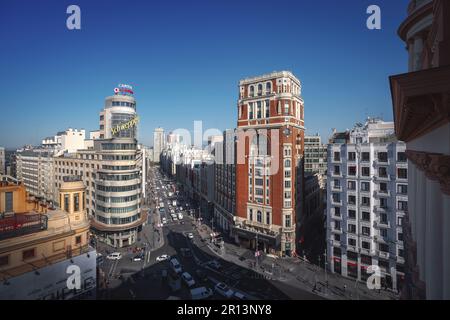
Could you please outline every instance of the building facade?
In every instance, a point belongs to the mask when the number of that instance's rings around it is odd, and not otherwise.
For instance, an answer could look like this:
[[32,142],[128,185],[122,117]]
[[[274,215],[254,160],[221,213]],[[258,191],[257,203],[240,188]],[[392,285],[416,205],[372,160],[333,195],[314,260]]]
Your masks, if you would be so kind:
[[33,149],[18,151],[16,155],[16,161],[17,179],[22,181],[28,192],[32,195],[50,201],[54,200],[53,194],[54,186],[54,165],[53,156],[55,155],[55,151],[51,149],[33,148]]
[[398,32],[401,38],[406,44],[409,55],[409,73],[395,75],[390,78],[396,133],[399,139],[406,141],[407,154],[409,165],[409,199],[408,218],[405,225],[405,245],[407,249],[407,276],[405,289],[403,293],[404,298],[450,299],[450,144],[450,18],[450,2],[446,0],[411,0],[408,7],[408,16],[399,28]]
[[301,97],[301,83],[291,72],[282,71],[239,81],[236,177],[236,219],[234,229],[236,241],[245,247],[281,255],[291,255],[295,252],[296,212],[301,205],[298,201],[297,193],[302,192],[304,141],[304,103]]
[[375,265],[380,268],[383,285],[395,290],[400,289],[404,279],[404,270],[405,256],[402,225],[408,208],[408,168],[404,143],[396,140],[394,133],[394,124],[376,119],[369,119],[365,125],[357,125],[349,134],[350,139],[348,143],[337,143],[328,145],[327,208],[327,256],[330,271],[365,282],[369,276],[367,272],[368,267]]
[[[84,185],[76,179],[66,178],[58,194],[64,210],[51,208],[33,197],[29,197],[24,186],[10,179],[0,182],[0,275],[2,279],[0,286],[0,299],[4,300],[29,299],[64,299],[95,298],[96,278],[96,250],[88,246],[89,240],[89,221],[85,211],[84,202]],[[80,289],[72,289],[67,286],[69,276],[73,271],[67,272],[76,266],[80,269],[81,285]]]
[[5,148],[1,147],[0,148],[0,174],[5,174],[6,172],[6,159]]
[[153,151],[154,153],[153,160],[156,164],[160,162],[160,157],[161,153],[163,150],[165,145],[164,140],[165,142],[164,135],[164,129],[160,128],[156,128],[154,131]]
[[236,130],[226,130],[223,135],[223,141],[215,143],[214,151],[215,155],[215,180],[214,211],[214,225],[224,233],[230,237],[233,237],[233,228],[235,219],[236,205]]
[[322,175],[326,175],[327,165],[327,145],[321,143],[321,137],[318,135],[314,136],[305,136],[305,143],[304,141],[305,149],[305,153],[304,168],[305,174],[313,174],[318,173]]
[[145,193],[145,148],[138,148],[136,137],[136,102],[132,95],[123,95],[119,93],[106,98],[104,110],[100,112],[100,134],[109,138],[94,139],[92,149],[80,150],[73,154],[67,154],[55,159],[55,190],[59,187],[65,176],[70,175],[79,176],[87,187],[86,199],[87,211],[91,219],[91,227],[100,241],[115,247],[124,247],[137,242],[138,234],[146,220],[147,213],[141,211],[142,197]]

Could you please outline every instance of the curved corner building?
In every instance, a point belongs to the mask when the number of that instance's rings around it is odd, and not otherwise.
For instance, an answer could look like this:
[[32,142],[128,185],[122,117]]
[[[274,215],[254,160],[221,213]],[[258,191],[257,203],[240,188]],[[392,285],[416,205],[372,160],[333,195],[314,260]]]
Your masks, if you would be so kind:
[[114,247],[122,247],[136,243],[138,233],[147,219],[146,214],[141,211],[141,175],[140,168],[137,162],[137,124],[136,103],[130,86],[122,85],[115,89],[116,94],[106,98],[104,110],[100,114],[100,139],[94,141],[94,149],[99,161],[96,172],[95,183],[95,210],[92,215],[93,219],[91,225],[100,240]]

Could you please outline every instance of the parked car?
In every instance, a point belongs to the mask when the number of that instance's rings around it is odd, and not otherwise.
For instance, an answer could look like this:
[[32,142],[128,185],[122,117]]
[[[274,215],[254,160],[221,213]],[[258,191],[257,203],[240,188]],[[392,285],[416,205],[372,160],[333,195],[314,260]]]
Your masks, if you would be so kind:
[[185,284],[189,287],[193,287],[195,285],[195,281],[192,277],[188,272],[184,272],[181,277],[182,277],[183,280]]
[[193,300],[199,300],[206,299],[212,296],[213,295],[213,291],[211,289],[204,287],[200,287],[198,288],[192,289],[190,292],[192,301]]
[[180,264],[176,258],[172,258],[170,261],[170,265],[171,265],[173,271],[177,274],[182,273],[182,269]]
[[233,296],[234,292],[224,283],[220,282],[221,283],[217,283],[215,287],[215,291],[221,295],[226,298],[230,298]]
[[118,252],[116,252],[109,254],[107,257],[107,259],[112,260],[120,260],[122,258],[122,254]]

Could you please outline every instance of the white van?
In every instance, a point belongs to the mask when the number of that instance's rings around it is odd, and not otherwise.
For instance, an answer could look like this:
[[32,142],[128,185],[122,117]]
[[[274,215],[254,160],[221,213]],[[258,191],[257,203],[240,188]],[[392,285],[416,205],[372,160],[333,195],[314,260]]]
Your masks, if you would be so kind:
[[176,258],[173,258],[170,260],[170,264],[173,270],[176,274],[182,273],[182,269],[180,264]]
[[183,219],[183,215],[180,211],[180,213],[178,213],[178,219],[181,220]]
[[212,296],[213,295],[213,291],[210,289],[205,288],[207,287],[200,287],[198,288],[197,288],[190,290],[190,292],[192,300],[199,300],[206,299]]

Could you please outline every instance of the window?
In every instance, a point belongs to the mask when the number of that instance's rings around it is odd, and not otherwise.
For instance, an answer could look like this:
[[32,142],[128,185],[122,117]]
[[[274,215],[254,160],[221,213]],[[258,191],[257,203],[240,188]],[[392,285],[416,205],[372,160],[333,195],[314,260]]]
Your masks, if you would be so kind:
[[402,232],[398,232],[397,236],[398,240],[399,241],[403,241],[404,237],[403,239],[403,233]]
[[249,119],[253,119],[253,103],[249,103],[248,107],[249,109]]
[[380,162],[384,162],[384,163],[388,162],[388,153],[386,152],[378,152],[378,161]]
[[5,195],[5,212],[13,212],[13,193],[11,192],[6,192]]
[[338,217],[342,216],[341,215],[340,208],[339,207],[335,207],[334,210],[334,215]]
[[272,86],[270,82],[267,82],[266,85],[266,94],[270,94],[271,92],[271,88]]
[[369,162],[370,160],[370,153],[368,152],[362,152],[361,155],[361,160],[364,162]]
[[80,210],[79,201],[79,194],[74,194],[74,211],[77,212]]
[[340,161],[340,152],[334,152],[334,161]]
[[254,86],[250,86],[249,95],[251,97],[255,96],[254,95]]
[[405,168],[398,168],[397,173],[397,177],[400,179],[407,179],[407,169]]
[[349,152],[348,155],[348,160],[351,161],[355,161],[356,159],[356,153],[354,152]]
[[266,212],[266,224],[269,225],[270,225],[270,213],[268,212]]
[[349,238],[348,240],[348,244],[351,246],[356,246],[356,240],[352,238]]
[[285,173],[285,178],[290,178],[291,176],[291,171],[290,170],[286,170]]
[[334,221],[334,230],[341,230],[341,228],[340,221]]
[[400,211],[407,211],[408,207],[408,205],[407,201],[398,201],[397,209]]
[[348,181],[348,187],[347,185],[348,190],[356,190],[356,181]]
[[361,229],[363,235],[366,236],[370,237],[370,227],[363,226]]
[[270,100],[266,100],[265,105],[266,105],[265,109],[266,107],[265,112],[265,117],[268,118],[270,117]]
[[348,198],[348,204],[355,205],[356,203],[356,196],[353,195],[349,195]]
[[291,215],[286,215],[285,218],[285,226],[286,228],[290,228],[291,226]]
[[388,234],[387,229],[380,229],[380,236],[384,238],[387,238]]
[[333,202],[335,203],[339,203],[341,201],[340,198],[340,194],[338,193],[334,193],[332,194]]
[[340,175],[340,166],[334,166],[334,175]]
[[361,175],[366,177],[370,176],[370,168],[368,167],[362,167],[361,170]]
[[368,212],[362,212],[362,220],[365,221],[370,221],[370,213]]
[[387,168],[385,167],[380,167],[378,171],[379,178],[380,177],[386,178],[387,176]]
[[398,152],[397,155],[397,161],[400,162],[407,162],[407,160],[406,153],[404,152]]
[[284,194],[284,198],[287,199],[291,199],[291,191],[285,191]]
[[387,209],[387,199],[385,198],[380,198],[380,202],[379,200],[380,206],[382,208]]
[[361,204],[362,206],[366,206],[366,207],[370,206],[370,197],[362,197],[362,201]]
[[35,257],[35,250],[36,252],[35,248],[31,248],[33,249],[28,249],[23,251],[22,254],[22,260],[24,260],[31,259]]
[[334,236],[334,240],[337,241],[341,241],[341,238],[339,234],[335,234]]
[[388,218],[387,214],[383,213],[381,213],[380,216],[380,222],[385,224],[388,223]]
[[257,213],[257,221],[258,223],[262,223],[262,213],[263,212],[259,211]]
[[285,183],[285,188],[291,188],[291,181],[289,180],[285,180],[284,185]]
[[76,245],[80,245],[82,241],[82,237],[80,234],[78,237],[77,235],[75,239]]
[[382,182],[382,183],[379,184],[379,189],[380,193],[382,193],[386,194],[388,190],[387,189],[387,183]]
[[258,96],[261,96],[262,94],[263,89],[263,85],[261,84],[259,84],[258,87]]
[[355,176],[356,174],[356,166],[349,166],[348,169],[348,174],[351,176]]
[[290,168],[291,166],[291,162],[288,158],[286,161],[285,159],[285,167]]
[[361,182],[361,191],[368,192],[370,192],[370,183],[368,182]]
[[398,185],[397,186],[397,193],[399,194],[406,195],[408,192],[407,187],[409,186],[400,184]]
[[356,232],[356,225],[352,224],[348,224],[348,232],[351,233],[355,234]]
[[389,245],[380,243],[379,246],[379,250],[383,252],[389,252]]
[[69,196],[70,195],[66,194],[64,196],[64,210],[67,212],[69,212]]
[[249,211],[249,220],[252,221],[253,221],[253,211],[251,208]]
[[356,211],[354,210],[348,210],[348,217],[351,219],[356,219]]
[[261,101],[258,101],[257,104],[257,117],[258,119],[262,118],[262,108]]
[[336,179],[334,181],[334,188],[340,189],[340,180]]
[[289,103],[285,103],[284,108],[284,113],[285,115],[289,115],[289,111],[290,107],[289,109]]

